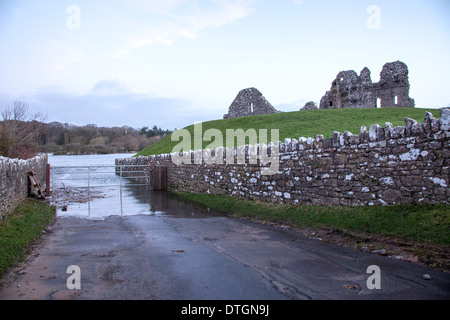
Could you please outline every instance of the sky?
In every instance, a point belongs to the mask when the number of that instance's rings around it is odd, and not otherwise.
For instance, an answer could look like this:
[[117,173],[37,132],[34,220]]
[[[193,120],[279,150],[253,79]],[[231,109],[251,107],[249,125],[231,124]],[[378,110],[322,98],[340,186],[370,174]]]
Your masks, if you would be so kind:
[[340,71],[355,70],[358,74],[365,67],[371,69],[372,82],[377,82],[384,63],[401,60],[409,67],[410,93],[417,107],[440,108],[450,104],[450,1],[446,0],[339,0],[122,0],[40,0],[0,0],[0,109],[19,101],[25,102],[32,111],[46,114],[46,123],[55,121],[77,125],[95,124],[99,126],[161,127],[165,129],[181,128],[202,121],[221,119],[240,90],[255,86],[275,108],[283,112],[297,111],[309,101],[318,103]]

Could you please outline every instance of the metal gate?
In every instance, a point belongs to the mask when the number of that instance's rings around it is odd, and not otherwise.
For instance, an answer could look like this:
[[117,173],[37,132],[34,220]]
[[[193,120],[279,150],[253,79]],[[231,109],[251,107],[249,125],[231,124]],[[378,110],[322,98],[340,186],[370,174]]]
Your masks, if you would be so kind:
[[[134,189],[139,189],[142,193],[142,189],[148,188],[150,181],[150,172],[147,165],[118,165],[114,166],[51,166],[50,173],[52,201],[62,213],[76,210],[86,212],[90,217],[93,209],[100,210],[115,211],[112,213],[123,215],[127,204],[134,201]],[[97,208],[95,204],[99,205]]]

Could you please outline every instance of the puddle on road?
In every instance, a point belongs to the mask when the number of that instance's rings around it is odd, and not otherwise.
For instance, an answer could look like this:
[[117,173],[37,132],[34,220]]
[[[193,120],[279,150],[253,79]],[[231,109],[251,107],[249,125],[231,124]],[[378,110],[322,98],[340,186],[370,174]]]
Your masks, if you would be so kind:
[[57,206],[57,217],[76,217],[94,219],[103,219],[110,216],[127,216],[138,215],[161,216],[167,216],[183,218],[201,218],[219,215],[211,212],[208,209],[195,204],[176,195],[162,190],[152,190],[147,186],[125,186],[119,187],[108,187],[102,188],[78,189],[62,191],[55,193],[51,203]]

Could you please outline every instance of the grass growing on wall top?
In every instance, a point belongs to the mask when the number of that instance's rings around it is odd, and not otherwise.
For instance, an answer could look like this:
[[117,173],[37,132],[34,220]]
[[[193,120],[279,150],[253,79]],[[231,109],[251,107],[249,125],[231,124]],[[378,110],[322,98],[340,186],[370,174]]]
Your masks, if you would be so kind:
[[[344,132],[348,131],[354,134],[359,134],[361,126],[366,126],[368,130],[371,125],[378,124],[384,127],[385,123],[389,122],[396,126],[403,126],[405,117],[412,118],[419,122],[423,122],[426,111],[433,113],[437,120],[439,117],[439,109],[406,108],[385,108],[381,109],[335,109],[289,112],[283,112],[275,114],[217,120],[202,123],[203,132],[209,129],[217,129],[221,131],[224,139],[223,143],[225,144],[226,129],[242,129],[245,131],[249,129],[254,129],[258,132],[259,129],[268,129],[268,141],[270,141],[270,130],[275,129],[279,129],[279,140],[282,141],[287,138],[312,137],[321,134],[326,138],[331,137],[334,131]],[[158,142],[139,152],[137,156],[143,156],[159,154],[170,153],[180,141],[171,141],[171,134]],[[190,132],[193,138],[194,128],[193,124],[185,128]],[[203,149],[212,142],[203,141]],[[194,140],[192,137],[192,145]]]

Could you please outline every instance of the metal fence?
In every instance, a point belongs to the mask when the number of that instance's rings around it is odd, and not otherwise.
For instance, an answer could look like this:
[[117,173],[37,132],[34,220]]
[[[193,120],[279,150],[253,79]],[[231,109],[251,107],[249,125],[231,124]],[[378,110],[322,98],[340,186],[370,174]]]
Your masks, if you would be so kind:
[[[144,165],[122,165],[120,166],[51,166],[51,186],[52,190],[58,189],[75,188],[85,188],[115,186],[121,186],[125,184],[129,186],[148,185],[150,180],[148,166]],[[130,174],[134,175],[130,179]]]
[[148,189],[150,179],[148,166],[144,165],[118,165],[116,166],[52,166],[50,171],[51,181],[52,202],[57,206],[59,212],[77,213],[92,216],[92,214],[101,215],[119,214],[124,215],[125,211],[136,210],[136,193],[141,193]]

